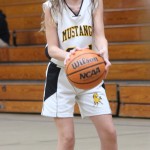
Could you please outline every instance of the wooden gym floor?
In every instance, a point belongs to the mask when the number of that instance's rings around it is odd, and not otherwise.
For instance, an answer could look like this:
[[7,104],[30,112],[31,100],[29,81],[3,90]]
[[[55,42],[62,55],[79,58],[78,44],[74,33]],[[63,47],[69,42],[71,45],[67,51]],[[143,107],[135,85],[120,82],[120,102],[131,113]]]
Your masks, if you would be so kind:
[[[1,113],[0,116],[0,150],[42,150],[40,149],[49,150],[56,150],[57,136],[56,129],[54,123],[52,119],[43,117],[39,115],[23,114],[7,114]],[[118,140],[119,150],[149,150],[150,146],[150,120],[148,119],[123,118],[114,118],[114,123],[116,127],[118,136]],[[83,119],[83,120],[79,117],[75,117],[76,143],[75,150],[99,150],[99,144],[97,135],[93,126],[89,119]]]

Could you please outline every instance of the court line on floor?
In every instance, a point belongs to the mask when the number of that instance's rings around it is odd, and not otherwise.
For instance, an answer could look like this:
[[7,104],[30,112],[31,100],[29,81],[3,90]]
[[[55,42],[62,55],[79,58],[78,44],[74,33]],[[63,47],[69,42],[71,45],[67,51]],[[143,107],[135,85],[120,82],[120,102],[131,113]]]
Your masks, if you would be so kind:
[[[38,140],[34,142],[30,143],[25,143],[27,144],[23,143],[17,142],[12,143],[0,144],[0,147],[4,146],[19,145],[31,145],[36,143],[40,143],[38,142],[42,143],[46,143],[57,142],[57,139],[50,139],[52,140],[48,140],[40,141],[42,140],[38,141]],[[120,136],[129,136],[140,135],[145,134],[143,135],[147,134],[145,135],[150,134],[150,132],[137,132],[135,133],[124,133],[116,135],[119,137]],[[97,136],[89,136],[87,137],[76,137],[76,140],[83,140],[96,139],[99,137]]]
[[[35,123],[33,122],[38,123],[36,122],[41,123],[54,123],[54,121],[50,120],[33,120],[23,119],[25,120],[21,119],[21,120],[9,118],[5,119],[7,118],[0,118],[1,121],[7,121],[22,122],[30,122]],[[131,126],[136,127],[145,127],[150,128],[150,125],[141,125],[133,124],[119,123],[114,123],[115,126],[124,126],[133,127]],[[82,122],[74,120],[75,124],[80,124],[91,125],[94,123],[88,122],[87,123],[88,119],[86,122]]]

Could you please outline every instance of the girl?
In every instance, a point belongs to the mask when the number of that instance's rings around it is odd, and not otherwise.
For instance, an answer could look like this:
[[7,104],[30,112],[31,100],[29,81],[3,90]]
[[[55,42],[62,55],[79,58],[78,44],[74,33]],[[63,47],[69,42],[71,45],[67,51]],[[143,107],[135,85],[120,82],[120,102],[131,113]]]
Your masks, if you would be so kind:
[[[102,0],[49,0],[43,4],[44,16],[44,28],[46,33],[46,37],[48,46],[47,51],[48,55],[52,58],[48,66],[47,71],[47,77],[45,87],[44,99],[42,113],[43,116],[53,117],[55,121],[58,131],[58,141],[57,150],[74,150],[75,137],[73,119],[74,105],[76,101],[79,106],[82,117],[89,117],[92,121],[95,126],[101,142],[101,150],[117,150],[117,145],[116,132],[112,120],[111,112],[108,101],[106,96],[103,82],[94,88],[89,90],[82,90],[75,87],[71,85],[67,79],[64,71],[64,67],[65,63],[69,60],[70,55],[74,54],[76,50],[83,50],[83,48],[88,47],[96,51],[104,58],[106,65],[106,75],[107,75],[110,64],[108,56],[108,44],[104,34],[103,13],[103,4]],[[94,93],[98,95],[101,101],[95,105],[93,100]]]

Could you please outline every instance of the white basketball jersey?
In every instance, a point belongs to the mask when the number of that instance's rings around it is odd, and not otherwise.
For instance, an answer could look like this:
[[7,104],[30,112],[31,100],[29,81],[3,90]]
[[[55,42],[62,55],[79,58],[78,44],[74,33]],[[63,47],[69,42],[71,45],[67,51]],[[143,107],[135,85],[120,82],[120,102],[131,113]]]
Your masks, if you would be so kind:
[[[57,24],[58,35],[59,39],[60,48],[66,51],[70,51],[72,49],[76,47],[84,48],[85,47],[90,47],[92,44],[92,22],[91,11],[92,7],[91,0],[82,0],[81,6],[79,11],[78,15],[75,15],[73,11],[66,5],[68,4],[63,4],[62,5],[61,0],[60,1],[62,9],[60,14],[59,12],[57,16],[51,11],[54,20]],[[57,60],[53,58],[50,60],[61,66],[63,66],[63,62]],[[50,1],[47,1],[47,2],[43,4],[43,9],[45,9],[45,7],[51,7]],[[62,6],[63,5],[63,7]]]

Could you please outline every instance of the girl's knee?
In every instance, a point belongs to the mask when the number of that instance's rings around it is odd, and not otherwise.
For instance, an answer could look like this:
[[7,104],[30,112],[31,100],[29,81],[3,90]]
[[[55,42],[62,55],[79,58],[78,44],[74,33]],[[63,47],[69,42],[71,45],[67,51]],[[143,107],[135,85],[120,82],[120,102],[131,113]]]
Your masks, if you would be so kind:
[[109,135],[115,138],[117,137],[116,129],[115,128],[112,128],[111,130],[110,128]]
[[105,134],[104,138],[105,137],[108,139],[112,139],[110,140],[116,141],[117,140],[117,136],[116,129],[112,127],[113,128],[110,128],[106,130],[105,131],[104,136]]
[[105,131],[101,137],[101,143],[102,149],[117,150],[117,137],[116,130],[113,128],[109,128],[109,129]]
[[68,147],[73,147],[75,143],[75,139],[74,135],[67,134],[69,135],[66,134],[62,136],[61,135],[60,141],[64,144],[62,145],[66,145]]

